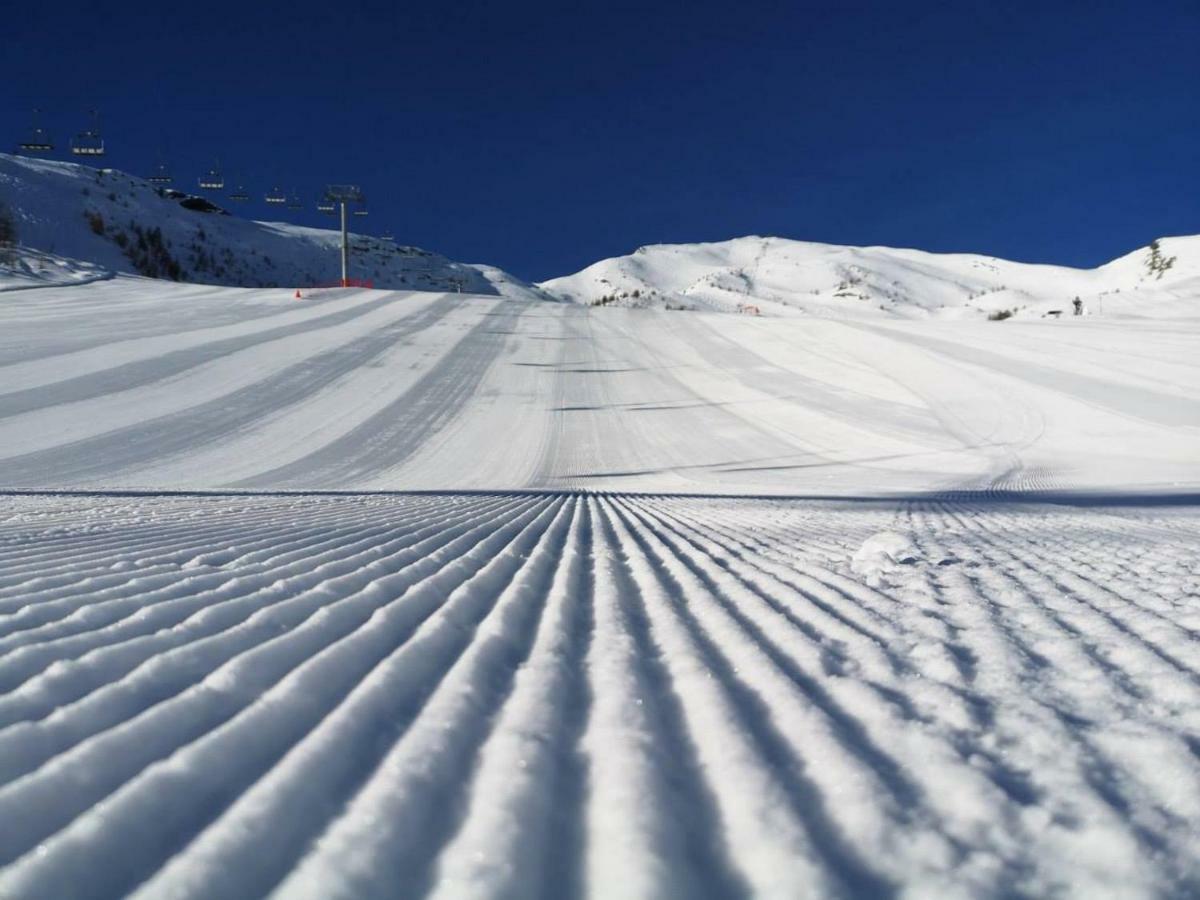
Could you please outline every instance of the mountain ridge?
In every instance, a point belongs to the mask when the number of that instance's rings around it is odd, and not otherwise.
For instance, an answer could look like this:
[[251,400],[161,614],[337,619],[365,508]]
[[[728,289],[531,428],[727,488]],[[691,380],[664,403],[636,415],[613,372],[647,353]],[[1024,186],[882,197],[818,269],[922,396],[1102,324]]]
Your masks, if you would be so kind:
[[717,242],[646,245],[627,255],[601,260],[579,272],[537,283],[540,288],[563,299],[590,305],[695,309],[782,315],[817,314],[856,318],[884,316],[907,318],[981,316],[1070,314],[1077,296],[1086,312],[1113,311],[1142,314],[1178,314],[1180,305],[1200,296],[1200,236],[1164,238],[1094,269],[1014,262],[982,254],[938,253],[906,248],[845,246],[754,235]]
[[[21,252],[11,252],[8,266],[0,265],[0,288],[79,280],[80,271],[132,274],[220,286],[294,288],[337,283],[340,279],[340,231],[247,219],[229,213],[211,199],[154,186],[146,180],[115,170],[0,153],[0,200],[13,224]],[[552,299],[537,288],[497,267],[456,262],[439,254],[366,234],[352,233],[351,276],[387,289],[454,291],[528,299]]]
[[[1200,235],[1164,238],[1093,269],[1008,261],[994,256],[878,246],[857,247],[755,235],[714,242],[645,245],[626,255],[603,259],[575,273],[531,284],[493,265],[458,263],[434,252],[354,233],[351,275],[385,289],[450,291],[591,305],[850,318],[1034,318],[1072,314],[1077,297],[1082,312],[1147,316],[1195,315],[1200,306]],[[294,288],[336,283],[340,277],[340,233],[334,230],[247,219],[228,213],[210,199],[156,187],[145,180],[111,169],[0,154],[0,204],[8,208],[19,246],[0,261],[0,290],[48,284],[68,284],[127,274],[222,286]]]

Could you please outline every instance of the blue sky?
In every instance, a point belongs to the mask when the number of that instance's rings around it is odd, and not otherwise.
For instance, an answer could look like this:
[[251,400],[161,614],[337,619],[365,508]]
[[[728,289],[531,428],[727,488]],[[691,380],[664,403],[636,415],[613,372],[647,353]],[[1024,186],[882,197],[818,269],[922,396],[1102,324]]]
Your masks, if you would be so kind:
[[[753,233],[837,243],[897,245],[1085,266],[1098,264],[1165,234],[1200,233],[1200,2],[839,2],[653,3],[313,2],[289,3],[53,3],[25,5],[0,28],[0,117],[10,150],[37,105],[61,144],[99,107],[114,167],[147,174],[164,151],[182,187],[217,159],[258,197],[277,181],[311,201],[297,222],[322,224],[311,203],[327,181],[361,182],[372,208],[365,228],[466,261],[493,263],[532,280],[555,276],[647,243],[716,240]],[[269,215],[261,201],[246,213]]]

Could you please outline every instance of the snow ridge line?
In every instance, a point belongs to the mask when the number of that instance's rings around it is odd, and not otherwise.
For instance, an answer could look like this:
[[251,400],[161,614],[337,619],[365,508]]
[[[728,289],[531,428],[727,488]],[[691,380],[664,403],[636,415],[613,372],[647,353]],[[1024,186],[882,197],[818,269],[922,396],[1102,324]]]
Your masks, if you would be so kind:
[[[526,485],[492,488],[260,488],[107,488],[102,486],[61,488],[0,485],[0,498],[160,499],[173,498],[362,498],[505,496],[604,496],[639,497],[667,501],[685,500],[708,501],[739,505],[754,501],[768,504],[841,507],[853,505],[893,511],[901,504],[925,502],[959,503],[978,512],[988,508],[1042,506],[1099,510],[1109,516],[1148,510],[1200,508],[1200,493],[1189,491],[1127,491],[1099,492],[1089,489],[1027,492],[1007,489],[945,490],[912,492],[888,491],[876,494],[828,493],[789,494],[785,493],[687,492],[664,490],[620,490],[584,487],[531,487]],[[1153,527],[1172,534],[1176,526],[1168,519],[1155,518]],[[1190,524],[1183,524],[1182,531],[1190,532]]]
[[[75,578],[89,577],[87,593],[107,580],[118,580],[131,568],[160,570],[164,567],[220,567],[251,561],[279,542],[277,515],[285,515],[294,528],[301,528],[298,538],[289,534],[283,552],[274,555],[305,554],[304,540],[323,535],[331,542],[330,526],[322,521],[322,511],[297,502],[276,501],[263,504],[267,512],[256,516],[238,513],[235,530],[239,543],[239,558],[216,548],[229,533],[231,518],[223,512],[218,499],[205,502],[203,516],[167,526],[154,522],[120,520],[121,531],[139,551],[134,559],[124,553],[113,563],[114,523],[111,518],[100,527],[79,529],[76,519],[65,525],[39,530],[31,540],[0,540],[0,559],[5,576],[0,576],[0,597],[17,596],[17,604],[0,602],[0,614],[20,609],[22,597],[36,602],[42,592],[67,591]],[[423,503],[415,497],[407,508],[415,510],[433,507],[434,501]],[[360,523],[336,526],[339,531],[361,529]],[[60,574],[42,575],[51,560]]]
[[[1128,670],[1116,664],[1093,638],[1089,626],[1065,609],[1060,598],[1017,577],[1023,565],[1012,550],[1023,542],[983,547],[973,539],[980,520],[961,507],[951,513],[935,504],[914,506],[912,534],[920,537],[917,548],[956,555],[965,564],[924,569],[924,594],[945,611],[947,632],[958,646],[949,659],[969,684],[963,697],[970,702],[971,731],[995,732],[998,745],[1010,748],[1002,755],[980,746],[990,778],[1008,797],[1004,812],[1015,839],[1007,853],[1006,882],[1017,892],[1027,891],[1032,878],[1062,884],[1068,880],[1082,889],[1143,895],[1190,894],[1200,883],[1200,869],[1193,853],[1179,846],[1179,829],[1200,814],[1200,792],[1196,785],[1196,752],[1188,747],[1188,725],[1167,722],[1194,720],[1195,693],[1182,705],[1168,711],[1142,692]],[[1071,874],[1051,871],[1047,857],[1029,852],[1034,818],[1020,813],[1044,805],[1080,824],[1044,835],[1067,858],[1087,858],[1104,846],[1107,875],[1086,871]],[[1030,532],[1039,538],[1063,530],[1062,518]],[[1032,732],[1045,734],[1045,742],[1028,742],[1014,737]],[[1144,764],[1146,752],[1155,754],[1154,778]],[[966,613],[986,613],[986,622],[963,620]],[[1142,750],[1129,755],[1131,735],[1137,735]],[[994,700],[1000,691],[1009,698],[1002,705]]]
[[[0,788],[0,808],[12,802],[39,810],[46,824],[38,824],[39,816],[26,816],[26,836],[49,835],[55,822],[65,825],[64,815],[82,812],[138,773],[139,768],[222,725],[284,680],[301,678],[325,691],[336,690],[337,681],[325,682],[299,673],[328,669],[328,659],[352,657],[359,668],[363,659],[352,654],[350,647],[368,640],[381,647],[386,628],[406,634],[438,601],[444,591],[469,575],[476,558],[502,547],[546,503],[530,504],[509,520],[477,523],[445,545],[381,577],[375,572],[345,576],[356,589],[344,603],[325,607],[290,631],[274,635],[234,654],[216,645],[206,656],[196,652],[203,645],[181,647],[176,683],[185,690],[168,699],[162,699],[165,660],[153,659],[142,671],[141,683],[135,690],[123,689],[124,697],[94,697],[92,705],[104,719],[102,732],[76,743],[41,768]],[[77,781],[71,797],[49,805],[34,798],[56,789],[56,773],[71,764],[91,774],[86,782]],[[0,836],[0,859],[8,859],[17,846]],[[334,585],[322,580],[313,589],[337,597]],[[418,589],[425,600],[396,602]],[[133,716],[118,725],[113,719],[122,713]],[[128,679],[111,686],[122,689]]]
[[[407,640],[377,665],[352,693],[226,811],[190,848],[187,880],[194,883],[197,866],[203,875],[204,889],[187,895],[263,895],[295,868],[293,884],[280,887],[286,895],[327,897],[386,892],[419,875],[411,867],[412,858],[423,859],[422,848],[436,842],[439,819],[455,804],[443,795],[462,788],[458,765],[461,755],[473,756],[482,735],[476,730],[489,719],[479,707],[503,701],[508,691],[490,677],[498,669],[510,678],[528,650],[528,620],[535,617],[572,512],[570,500],[544,506],[514,539],[453,591]],[[264,860],[261,848],[247,847],[241,836],[267,826],[275,831],[270,855]],[[180,890],[169,868],[143,889],[148,896]],[[238,871],[240,861],[253,862],[259,881],[248,886]],[[402,796],[406,807],[391,814],[360,806],[387,805]],[[346,860],[357,861],[356,871],[372,860],[371,872],[347,877]],[[323,855],[340,862],[340,870],[329,880]],[[321,796],[345,798],[339,805],[321,802]],[[476,680],[469,671],[474,664],[486,667]],[[243,884],[228,884],[229,877],[242,878]],[[395,823],[381,830],[379,822]]]
[[[917,821],[907,822],[907,810],[920,798],[887,755],[875,747],[851,715],[843,712],[795,657],[801,643],[779,639],[779,624],[787,621],[769,601],[735,578],[715,573],[704,558],[648,516],[640,515],[616,500],[615,505],[646,553],[687,597],[705,597],[704,603],[689,603],[697,636],[713,670],[725,672],[722,679],[740,707],[758,710],[750,729],[774,773],[793,800],[796,818],[829,868],[823,873],[838,891],[882,897],[892,891],[887,879],[880,877],[864,859],[877,857],[877,851],[900,841],[900,835],[886,833],[898,824],[905,832],[920,828]],[[868,845],[854,848],[844,845],[826,810],[827,798],[815,769],[831,770],[844,787],[839,802],[848,814],[859,819],[856,830]],[[808,663],[820,668],[819,652]],[[753,689],[743,680],[754,679]]]
[[[169,649],[236,628],[244,629],[270,621],[273,628],[288,627],[330,605],[324,594],[303,591],[316,573],[325,582],[360,569],[370,575],[382,559],[400,560],[416,551],[429,553],[438,546],[432,539],[438,532],[448,535],[461,534],[460,522],[488,513],[490,507],[503,512],[497,504],[484,504],[459,516],[418,523],[415,531],[398,530],[394,539],[371,543],[371,538],[359,536],[310,561],[317,564],[301,577],[294,574],[291,562],[261,574],[239,574],[235,585],[226,581],[228,588],[200,597],[201,607],[189,601],[180,616],[170,601],[160,601],[140,614],[89,633],[35,645],[11,660],[0,661],[0,683],[24,680],[21,690],[0,698],[0,724],[11,714],[21,719],[36,719],[75,700],[103,674],[109,682]],[[334,555],[339,548],[347,552],[340,557]],[[164,607],[171,618],[164,623]],[[53,673],[41,675],[53,665]]]
[[[1128,619],[1153,619],[1143,627],[1165,633],[1180,632],[1182,646],[1200,639],[1200,630],[1181,625],[1172,614],[1174,610],[1170,607],[1155,609],[1134,598],[1142,595],[1135,583],[1121,584],[1126,596],[1119,595],[1093,576],[1085,575],[1078,559],[1092,557],[1088,562],[1096,563],[1096,554],[1087,546],[1082,554],[1077,550],[1072,554],[1065,541],[1056,541],[1059,553],[1052,555],[1041,549],[1048,542],[1034,543],[1022,539],[1018,544],[1020,555],[1012,554],[1023,563],[1023,569],[1049,581],[1057,591],[1080,598],[1125,635],[1136,637],[1149,650],[1173,667],[1200,681],[1200,671],[1184,663],[1180,653],[1165,650],[1152,640],[1140,634]],[[1006,540],[1019,535],[1025,530],[1008,517],[998,516],[987,522],[978,521],[972,524],[976,534],[985,535],[988,547],[1001,548]],[[1176,535],[1170,541],[1177,551],[1184,551],[1184,544]],[[963,514],[951,509],[946,510],[956,520],[962,522]],[[1161,553],[1162,538],[1156,537],[1155,541]]]
[[[22,552],[20,578],[44,568],[50,558],[77,578],[86,577],[88,583],[79,591],[64,577],[53,579],[27,579],[0,590],[0,598],[10,594],[16,599],[0,604],[3,621],[17,623],[22,615],[40,612],[38,623],[52,620],[46,610],[56,611],[59,598],[72,598],[73,604],[86,603],[95,608],[97,594],[129,577],[128,572],[135,568],[139,579],[169,571],[178,576],[181,571],[194,578],[228,568],[251,569],[275,567],[304,559],[310,561],[340,547],[340,556],[346,556],[345,540],[351,537],[369,549],[373,536],[387,533],[389,525],[357,522],[331,533],[329,527],[321,528],[314,514],[295,509],[291,504],[272,504],[289,519],[288,535],[281,546],[278,523],[249,521],[245,515],[239,518],[250,527],[237,527],[237,549],[213,547],[229,535],[229,522],[221,515],[207,516],[203,524],[183,524],[170,529],[123,524],[118,534],[109,529],[76,537],[75,542],[87,546],[87,553],[62,552],[42,535],[32,553]],[[421,509],[430,509],[429,521],[439,521],[456,513],[455,506],[416,503],[406,504],[410,512],[404,526],[418,528],[427,520]],[[137,557],[130,561],[127,555],[115,564],[109,562],[121,539],[136,539]],[[468,508],[484,507],[506,502],[501,497],[467,503]],[[16,567],[0,550],[0,564]]]

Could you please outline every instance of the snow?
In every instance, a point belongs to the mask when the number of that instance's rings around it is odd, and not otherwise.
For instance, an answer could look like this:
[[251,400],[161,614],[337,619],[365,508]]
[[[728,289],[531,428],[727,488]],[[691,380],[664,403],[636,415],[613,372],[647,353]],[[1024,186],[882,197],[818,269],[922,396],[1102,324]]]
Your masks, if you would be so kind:
[[[709,309],[736,307],[727,272],[697,288],[694,248],[648,249],[638,266],[659,295],[640,308],[594,308],[501,288],[504,274],[481,266],[488,295],[404,290],[241,288],[150,280],[24,247],[0,294],[0,897],[832,897],[1193,896],[1200,892],[1200,349],[1193,238],[1161,242],[1177,263],[1160,279],[1146,274],[1142,252],[1090,273],[1009,265],[1002,277],[1033,309],[1092,284],[1087,317],[986,319],[969,258],[830,248],[811,285],[857,257],[872,292],[890,266],[911,273],[895,311],[834,315],[847,300],[798,300],[773,241],[744,285],[764,315],[671,311],[681,296]],[[729,245],[704,250],[714,272],[732,259]]]
[[651,310],[605,309],[454,294],[335,289],[296,300],[288,289],[219,289],[121,276],[94,284],[9,292],[0,306],[0,485],[25,488],[329,490],[591,489],[737,494],[873,495],[956,490],[1126,490],[1175,493],[1196,488],[1200,457],[1200,318],[1169,320],[1108,315],[1056,321],[923,321],[753,317]]
[[912,565],[918,562],[917,551],[908,536],[892,531],[884,531],[867,538],[851,558],[851,570],[872,587],[878,587],[885,579],[888,573],[898,565]]
[[[182,281],[219,285],[303,287],[340,282],[340,232],[281,223],[251,221],[229,214],[237,208],[216,196],[218,213],[184,209],[179,198],[168,196],[143,179],[119,171],[0,153],[0,206],[9,208],[22,247],[13,266],[0,255],[0,288],[29,281],[31,268],[43,281],[52,279],[58,267],[45,264],[47,256],[88,261],[87,267],[105,273],[146,274],[166,278],[165,257],[178,262]],[[419,290],[457,290],[527,299],[548,299],[545,293],[496,267],[461,264],[434,253],[365,234],[352,234],[351,275],[380,287]],[[117,240],[125,240],[130,251],[138,245],[140,230],[144,236],[157,229],[162,237],[167,257],[156,256],[157,270],[138,266]],[[78,280],[77,272],[65,271],[57,280],[62,283]]]
[[[996,503],[983,498],[882,502],[496,492],[341,496],[9,496],[0,534],[0,894],[16,897],[493,896],[850,896],[1189,895],[1200,885],[1200,775],[1195,744],[1200,715],[1195,507]],[[869,586],[854,571],[858,550],[886,531],[917,550]]]
[[666,307],[775,315],[809,314],[844,318],[981,318],[1006,310],[1021,318],[1041,318],[1055,310],[1070,316],[1077,296],[1089,314],[1111,313],[1166,317],[1197,316],[1195,299],[1200,293],[1200,237],[1164,238],[1160,243],[1161,258],[1173,261],[1165,271],[1151,270],[1149,246],[1093,270],[1018,263],[981,255],[932,253],[884,247],[849,247],[766,237],[751,236],[715,243],[644,246],[629,255],[600,261],[576,273],[540,283],[542,290],[576,303],[641,307]]
[[47,286],[57,286],[89,283],[113,277],[113,272],[96,265],[31,249],[0,248],[0,292]]

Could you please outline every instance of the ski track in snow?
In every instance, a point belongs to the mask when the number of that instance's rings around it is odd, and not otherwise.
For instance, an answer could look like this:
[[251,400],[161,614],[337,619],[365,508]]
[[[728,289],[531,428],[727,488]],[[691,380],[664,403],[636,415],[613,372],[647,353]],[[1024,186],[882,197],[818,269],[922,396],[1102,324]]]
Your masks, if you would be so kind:
[[0,897],[579,897],[1200,896],[1200,536],[1197,320],[1034,323],[856,323],[587,308],[448,295],[330,290],[297,302],[281,292],[198,288],[119,278],[85,287],[37,289],[0,304]]
[[1191,509],[1086,507],[953,498],[874,503],[609,494],[605,493],[482,493],[392,495],[8,496],[0,545],[0,896],[143,897],[638,896],[816,896],[1104,894],[1178,897],[1200,890],[1200,614],[1199,521]]

